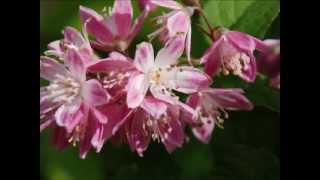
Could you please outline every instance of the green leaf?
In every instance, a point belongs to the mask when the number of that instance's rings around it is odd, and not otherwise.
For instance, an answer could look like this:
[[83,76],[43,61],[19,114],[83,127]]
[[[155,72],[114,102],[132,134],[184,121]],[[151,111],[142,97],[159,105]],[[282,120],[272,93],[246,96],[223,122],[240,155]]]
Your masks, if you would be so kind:
[[248,33],[259,38],[263,38],[266,32],[274,20],[278,15],[280,11],[280,4],[278,0],[272,0],[268,1],[256,1],[250,5],[247,9],[242,15],[231,27],[231,29]]
[[[255,0],[245,0],[241,1],[237,0],[207,0],[204,6],[204,11],[208,18],[211,23],[215,26],[223,26],[228,28],[232,30],[245,32],[257,37],[263,38],[267,30],[279,13],[280,11],[280,5],[279,0],[271,0],[267,1]],[[204,21],[202,21],[203,26],[206,26]]]

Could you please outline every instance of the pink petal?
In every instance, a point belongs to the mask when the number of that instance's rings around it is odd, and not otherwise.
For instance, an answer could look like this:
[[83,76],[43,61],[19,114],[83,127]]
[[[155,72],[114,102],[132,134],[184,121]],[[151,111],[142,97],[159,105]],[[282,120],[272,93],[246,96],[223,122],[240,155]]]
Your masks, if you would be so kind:
[[79,118],[74,118],[75,115],[80,109],[81,112],[78,113],[81,114],[82,111],[80,107],[81,105],[82,104],[78,101],[76,101],[71,104],[65,104],[59,107],[55,113],[54,116],[56,120],[57,125],[63,127],[65,127],[69,132],[73,130],[74,124],[76,124],[79,122]]
[[153,67],[154,63],[154,53],[153,49],[152,44],[144,42],[142,43],[140,43],[137,47],[135,55],[134,64],[139,71],[146,73]]
[[181,123],[178,119],[178,118],[173,115],[170,117],[173,118],[169,120],[168,124],[160,124],[159,129],[163,144],[165,145],[166,150],[170,153],[175,149],[178,147],[181,147],[184,141],[184,136],[185,138],[183,127]]
[[113,39],[113,35],[112,33],[104,23],[104,18],[97,13],[93,10],[82,6],[80,6],[80,18],[83,24],[85,24],[85,25],[87,32],[95,36],[96,39],[104,44],[106,44],[111,43]]
[[185,36],[189,30],[188,28],[190,27],[190,18],[185,12],[181,11],[177,11],[177,12],[168,18],[167,22],[167,26],[168,32],[170,37],[173,37],[179,33],[184,33]]
[[129,61],[133,61],[132,60],[131,58],[120,53],[118,52],[114,51],[109,53],[109,58],[115,60]]
[[234,31],[230,31],[225,34],[225,35],[228,39],[231,42],[237,47],[245,51],[253,51],[255,48],[255,43],[254,39],[250,36],[244,33]]
[[90,110],[92,117],[93,115],[95,119],[102,124],[108,123],[108,117],[106,116],[101,112],[97,109],[93,107],[91,107]]
[[154,97],[158,99],[171,104],[175,104],[177,103],[177,99],[174,98],[174,97],[167,95],[166,95],[162,92],[162,88],[158,86],[151,86],[150,89],[151,92]]
[[193,126],[192,131],[195,137],[204,143],[208,144],[211,138],[211,135],[214,129],[215,125],[215,120],[213,119],[209,116],[208,118],[202,118],[202,122],[203,124],[199,127],[194,127]]
[[184,67],[179,67],[179,70],[177,70],[175,82],[176,86],[175,90],[188,94],[196,92],[201,89],[204,88],[208,87],[212,82],[211,78],[207,75],[201,71],[195,68],[187,66],[182,66]]
[[167,111],[167,105],[163,102],[150,96],[146,96],[144,100],[142,104],[141,103],[141,108],[142,108],[149,114],[157,119]]
[[81,56],[79,52],[75,49],[71,48],[72,49],[68,49],[66,53],[66,62],[72,75],[80,81],[84,81],[86,77],[86,71],[84,63],[84,61]]
[[200,61],[201,64],[205,64],[205,66],[204,71],[210,76],[212,76],[216,74],[219,70],[222,63],[222,57],[220,52],[221,52],[220,48],[224,40],[225,39],[221,38],[220,39],[213,43],[213,44],[204,54],[201,58]]
[[66,41],[71,43],[75,45],[76,47],[80,47],[87,42],[85,40],[82,36],[81,33],[74,28],[72,27],[66,27],[64,30],[64,37]]
[[126,37],[128,34],[130,30],[132,21],[133,11],[132,7],[131,0],[115,0],[113,10],[113,15],[117,29],[118,35],[120,35]]
[[173,0],[151,0],[151,4],[152,3],[156,5],[168,8],[177,10],[182,9],[182,6],[177,2]]
[[98,61],[87,67],[88,71],[93,72],[106,72],[122,70],[126,70],[133,69],[135,68],[132,62],[125,60],[121,59],[123,60],[116,59],[106,58],[108,59]]
[[[106,104],[97,108],[98,111],[108,118],[108,122],[100,125],[96,132],[95,132],[91,141],[92,145],[97,148],[97,151],[100,151],[104,142],[110,138],[113,134],[114,128],[120,124],[122,125],[128,118],[127,117],[130,112],[131,112],[126,106],[122,104],[110,103],[111,104]],[[91,117],[95,118],[95,115]]]
[[157,55],[155,59],[155,64],[160,67],[168,66],[176,64],[178,61],[178,57],[179,59],[182,54],[184,49],[185,41],[185,36],[181,35],[177,35],[166,43],[165,47],[160,50]]
[[82,91],[82,95],[84,99],[84,101],[93,107],[96,106],[102,105],[108,103],[108,102],[110,99],[111,98],[107,91],[104,89],[103,88],[99,81],[95,80],[96,79],[92,79],[87,81],[83,84]]
[[142,103],[145,96],[147,92],[149,86],[147,78],[144,74],[135,74],[130,77],[128,85],[127,100],[127,104],[129,108],[133,108],[137,107]]
[[141,157],[143,156],[143,152],[147,149],[151,139],[151,135],[150,132],[143,128],[144,124],[146,121],[148,117],[147,115],[142,109],[138,108],[131,119],[125,124],[125,129],[127,133],[127,137],[128,143],[129,144],[132,151],[136,151]]
[[[231,88],[227,89],[219,88],[209,88],[207,89],[202,91],[202,93],[206,93],[212,100],[214,102],[226,109],[233,110],[240,110],[238,109],[245,110],[252,110],[253,108],[253,104],[243,95],[244,91],[241,89],[237,89]],[[208,98],[207,100],[210,102]]]
[[190,106],[188,105],[190,104],[185,104],[180,102],[179,104],[180,112],[180,119],[182,122],[186,122],[187,123],[192,124],[196,122],[196,116],[197,118],[196,114],[197,115],[195,110]]
[[47,57],[41,56],[40,59],[40,77],[50,81],[55,81],[53,80],[57,79],[57,75],[64,76],[68,76],[69,74],[64,66],[53,59]]

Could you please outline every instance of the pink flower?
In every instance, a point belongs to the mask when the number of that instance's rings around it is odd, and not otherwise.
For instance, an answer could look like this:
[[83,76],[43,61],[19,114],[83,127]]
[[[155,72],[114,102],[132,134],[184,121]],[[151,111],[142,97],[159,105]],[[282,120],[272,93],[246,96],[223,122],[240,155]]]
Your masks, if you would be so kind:
[[101,81],[102,84],[104,89],[108,91],[111,94],[113,102],[125,94],[127,90],[128,79],[136,70],[132,59],[117,52],[111,52],[108,58],[102,59],[93,63],[89,66],[88,67],[88,71],[94,73],[99,73]]
[[[76,143],[78,142],[83,143],[83,141],[87,141],[88,136],[90,135],[88,127],[92,126],[92,121],[88,118],[89,114],[97,119],[97,123],[106,123],[109,119],[103,115],[95,108],[107,103],[110,99],[109,94],[103,89],[101,84],[95,79],[86,80],[86,70],[83,58],[80,53],[80,52],[73,48],[66,50],[65,59],[65,65],[60,64],[53,59],[46,57],[40,57],[40,76],[50,82],[49,85],[40,89],[40,119],[42,119],[42,123],[40,125],[40,131],[53,124],[65,129],[70,142]],[[90,148],[85,148],[81,144],[80,149],[81,157],[85,157],[86,153]],[[91,146],[85,145],[85,147],[89,147]]]
[[249,100],[244,96],[242,94],[244,90],[238,89],[227,89],[207,88],[209,89],[204,89],[197,93],[190,95],[187,100],[187,104],[191,107],[194,108],[197,113],[197,123],[192,124],[192,131],[196,138],[205,143],[209,143],[215,125],[218,125],[219,127],[223,127],[224,118],[228,118],[228,115],[225,109],[230,110],[250,110],[254,107]]
[[266,75],[270,78],[270,85],[275,88],[280,89],[280,40],[276,40],[271,39],[263,41],[263,42],[266,47],[265,49],[258,54],[257,61],[258,71]]
[[160,50],[154,59],[154,51],[152,45],[149,43],[144,42],[138,45],[136,51],[134,62],[135,67],[138,71],[130,76],[128,84],[127,101],[128,107],[133,108],[138,107],[142,102],[149,89],[154,97],[169,102],[173,102],[173,99],[179,98],[171,91],[174,90],[188,94],[193,93],[204,87],[210,86],[211,80],[206,74],[195,68],[187,66],[177,66],[178,60],[182,53],[184,40],[182,36],[177,36],[172,39]]
[[138,0],[138,4],[140,9],[142,10],[153,11],[156,9],[156,6],[150,2],[152,1],[150,0]]
[[220,71],[227,75],[231,72],[246,81],[251,82],[255,81],[256,75],[256,61],[253,53],[259,40],[249,35],[239,32],[234,31],[222,30],[216,41],[212,45],[204,54],[201,59],[200,63],[205,64],[205,72],[210,76],[214,75]]
[[124,125],[124,131],[129,145],[132,151],[136,151],[142,158],[144,152],[147,148],[151,140],[160,142],[161,141],[164,145],[167,151],[170,153],[178,147],[182,147],[185,138],[184,131],[184,123],[180,121],[180,111],[179,107],[154,98],[150,96],[144,98],[143,102],[140,107],[136,108],[134,112],[127,121]]
[[100,15],[93,10],[82,6],[80,6],[80,17],[83,24],[86,30],[95,37],[95,41],[91,41],[93,47],[102,50],[107,51],[118,50],[123,51],[127,49],[133,39],[140,30],[144,20],[149,12],[145,10],[137,19],[133,25],[132,24],[133,12],[131,2],[130,0],[115,0],[112,12],[108,15],[104,17]]
[[160,40],[164,43],[175,37],[178,34],[183,34],[185,46],[185,49],[188,61],[191,62],[191,29],[192,31],[191,24],[191,16],[193,15],[194,9],[195,8],[189,7],[185,7],[178,3],[178,2],[171,0],[151,0],[152,3],[156,5],[168,8],[174,10],[169,13],[158,17],[157,18],[157,24],[160,24],[162,27],[153,33],[149,35],[150,39],[158,35],[160,36]]
[[64,36],[64,39],[54,41],[48,44],[48,49],[50,49],[45,52],[46,55],[51,56],[51,55],[56,57],[63,61],[64,61],[66,54],[67,49],[73,48],[77,50],[83,57],[83,60],[85,64],[91,63],[93,61],[97,59],[97,58],[90,46],[89,40],[84,38],[79,31],[78,31],[72,27],[66,27],[63,32]]

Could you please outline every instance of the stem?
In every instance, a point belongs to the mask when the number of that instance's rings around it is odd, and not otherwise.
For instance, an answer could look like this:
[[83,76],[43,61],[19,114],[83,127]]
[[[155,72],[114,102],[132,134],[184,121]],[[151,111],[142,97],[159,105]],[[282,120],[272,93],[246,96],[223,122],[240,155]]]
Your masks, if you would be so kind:
[[211,34],[204,29],[200,24],[196,24],[196,25],[199,29],[199,30],[209,37],[211,39],[212,39]]
[[208,19],[204,13],[203,10],[199,10],[200,14],[203,18],[205,21],[207,25],[210,30],[210,31],[214,29],[213,28],[210,23]]

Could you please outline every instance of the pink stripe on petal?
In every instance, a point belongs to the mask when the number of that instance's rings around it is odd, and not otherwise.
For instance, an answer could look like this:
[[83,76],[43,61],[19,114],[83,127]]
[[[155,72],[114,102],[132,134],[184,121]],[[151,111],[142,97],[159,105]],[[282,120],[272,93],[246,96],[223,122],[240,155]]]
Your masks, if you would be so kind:
[[92,79],[87,81],[83,84],[82,91],[82,95],[84,99],[84,101],[93,107],[96,106],[102,105],[108,103],[108,102],[110,99],[111,98],[107,91],[103,88],[99,81],[95,80],[96,79]]
[[110,43],[113,39],[113,35],[112,33],[104,23],[104,20],[102,16],[101,16],[93,10],[82,6],[80,6],[80,18],[82,22],[82,24],[85,24],[86,22],[86,28],[87,32],[95,36],[97,40],[105,44]]
[[80,54],[76,49],[72,48],[71,48],[67,50],[66,55],[66,62],[72,75],[80,81],[84,81],[86,77],[86,71],[83,58],[82,58]]
[[177,35],[166,43],[165,47],[160,50],[157,55],[155,59],[155,64],[160,67],[164,66],[168,66],[176,64],[178,61],[178,57],[179,59],[182,54],[184,49],[185,41],[185,36],[181,35]]
[[152,44],[144,42],[140,44],[137,47],[135,55],[134,64],[139,71],[146,73],[153,67],[154,63],[154,53],[153,49]]
[[117,31],[118,35],[125,37],[127,36],[130,30],[132,22],[133,11],[132,7],[131,0],[115,0],[113,9],[113,13],[112,16],[114,17],[115,23],[117,27]]
[[188,29],[190,25],[190,21],[189,17],[186,13],[182,11],[178,11],[178,12],[169,17],[167,21],[167,27],[169,34],[170,38],[178,34],[176,33],[184,33],[184,35],[186,35],[188,31]]
[[245,51],[253,51],[255,48],[255,42],[253,38],[249,35],[244,33],[234,31],[230,31],[225,34],[225,35],[233,44],[234,45],[239,48]]
[[64,30],[64,37],[66,41],[70,42],[75,45],[75,46],[80,47],[87,42],[85,40],[82,36],[81,33],[74,28],[72,27],[66,27]]

